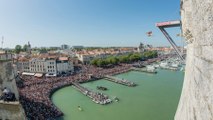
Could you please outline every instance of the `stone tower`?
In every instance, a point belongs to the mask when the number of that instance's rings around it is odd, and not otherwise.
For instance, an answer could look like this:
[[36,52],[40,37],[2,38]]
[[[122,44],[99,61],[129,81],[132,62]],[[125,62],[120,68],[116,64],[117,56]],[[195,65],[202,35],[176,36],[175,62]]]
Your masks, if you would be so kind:
[[177,111],[175,116],[175,120],[213,120],[213,0],[181,0],[181,10],[182,28],[183,34],[187,43],[187,52],[186,65],[184,82],[181,96]]
[[27,53],[30,54],[31,54],[31,45],[29,41],[28,42],[27,49]]
[[[17,89],[15,77],[16,77],[16,70],[15,70],[11,59],[3,59],[5,60],[0,60],[0,96],[2,92],[2,88],[7,87],[11,92],[15,93],[16,98],[18,101],[19,97],[18,91]],[[0,120],[25,120],[25,114],[23,109],[19,101],[11,102],[3,102],[1,99],[0,102]]]
[[139,47],[138,48],[138,52],[144,52],[145,51],[145,47],[143,43],[140,43]]

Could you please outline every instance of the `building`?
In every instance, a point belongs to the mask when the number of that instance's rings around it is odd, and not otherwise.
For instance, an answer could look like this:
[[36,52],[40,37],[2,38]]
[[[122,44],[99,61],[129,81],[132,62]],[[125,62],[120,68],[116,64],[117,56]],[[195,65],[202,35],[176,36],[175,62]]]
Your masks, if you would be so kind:
[[84,64],[89,64],[92,59],[94,59],[94,56],[90,54],[85,54],[77,53],[76,55],[79,60],[80,61]]
[[138,52],[144,52],[145,51],[145,47],[143,43],[140,43],[139,47],[138,48]]
[[76,52],[76,56],[79,60],[80,61],[84,64],[89,64],[91,60],[95,59],[93,58],[98,58],[103,59],[109,56],[113,56],[126,55],[136,52],[134,49],[135,48],[120,48],[116,49],[112,48],[113,49],[102,49],[86,50],[78,51]]
[[0,60],[12,60],[13,59],[13,55],[11,53],[7,53],[7,51],[0,51]]
[[30,67],[29,63],[29,59],[28,59],[24,57],[20,57],[18,60],[17,65],[17,71],[22,72],[30,72],[30,68],[29,65]]
[[73,68],[73,63],[74,62],[70,61],[68,57],[60,57],[56,60],[57,74],[62,74],[69,73],[73,72],[74,66]]
[[57,76],[57,71],[56,67],[57,69],[56,58],[46,58],[45,61],[45,68],[46,72],[45,70],[46,76]]
[[81,46],[72,46],[72,49],[83,49],[85,47]]
[[63,49],[69,49],[69,46],[65,44],[63,44],[62,46],[61,44],[61,49],[65,50]]
[[29,60],[29,70],[30,68],[29,72],[36,73],[46,73],[46,68],[45,70],[46,64],[46,60],[45,59],[35,58],[31,58],[33,59]]
[[50,55],[45,54],[40,56],[28,59],[23,57],[18,59],[17,63],[17,67],[18,71],[22,73],[24,72],[31,73],[27,75],[38,75],[40,76],[44,74],[47,76],[56,76],[62,74],[69,74],[73,72],[74,72],[74,67],[72,59],[71,59],[68,57],[48,56]]
[[27,49],[27,53],[30,54],[31,54],[31,46],[30,42],[28,42]]

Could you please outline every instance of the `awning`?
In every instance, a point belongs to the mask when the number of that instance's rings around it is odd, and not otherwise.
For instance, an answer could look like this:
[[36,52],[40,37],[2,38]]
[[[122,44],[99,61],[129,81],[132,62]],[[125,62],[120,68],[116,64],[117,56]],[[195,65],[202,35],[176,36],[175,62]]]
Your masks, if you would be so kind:
[[52,73],[48,73],[44,76],[49,77],[55,76],[54,77],[58,75]]
[[37,73],[33,76],[38,77],[42,77],[44,75],[41,73]]
[[22,75],[27,75],[32,76],[36,74],[34,73],[33,73],[23,72]]

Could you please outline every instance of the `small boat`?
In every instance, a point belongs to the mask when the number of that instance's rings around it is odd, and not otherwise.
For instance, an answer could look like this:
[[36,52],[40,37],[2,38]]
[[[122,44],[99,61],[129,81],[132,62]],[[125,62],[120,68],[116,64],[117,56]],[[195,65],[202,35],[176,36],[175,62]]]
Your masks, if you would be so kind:
[[117,103],[119,100],[120,99],[116,97],[116,96],[113,98]]
[[81,111],[83,111],[83,109],[79,106],[78,105],[78,110]]
[[99,90],[103,90],[104,91],[109,90],[105,87],[101,86],[97,86],[98,91]]

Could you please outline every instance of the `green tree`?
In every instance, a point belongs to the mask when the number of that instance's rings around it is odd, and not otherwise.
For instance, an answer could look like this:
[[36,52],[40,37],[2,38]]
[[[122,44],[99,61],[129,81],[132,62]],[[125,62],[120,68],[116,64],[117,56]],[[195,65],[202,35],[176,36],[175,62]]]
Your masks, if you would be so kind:
[[28,46],[29,45],[25,44],[22,49],[25,53],[26,52],[28,48]]
[[103,60],[102,59],[98,59],[97,64],[98,68],[99,67],[103,66]]
[[97,66],[97,63],[98,59],[94,59],[89,63],[96,66]]
[[15,48],[15,53],[18,54],[20,53],[22,49],[21,45],[16,45]]
[[114,65],[118,64],[119,60],[117,57],[113,57],[110,59],[110,63]]
[[130,62],[129,61],[129,56],[127,55],[123,55],[125,56],[119,56],[119,62],[124,63]]
[[47,49],[46,48],[42,48],[38,50],[40,51],[38,52],[43,53],[47,53]]

